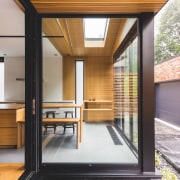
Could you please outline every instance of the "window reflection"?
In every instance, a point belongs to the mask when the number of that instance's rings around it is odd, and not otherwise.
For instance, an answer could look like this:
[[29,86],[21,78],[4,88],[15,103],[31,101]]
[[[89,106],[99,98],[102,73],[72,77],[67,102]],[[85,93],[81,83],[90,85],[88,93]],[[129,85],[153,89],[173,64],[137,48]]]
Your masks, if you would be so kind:
[[114,66],[114,76],[115,90],[114,94],[115,106],[115,118],[118,125],[125,136],[128,140],[133,146],[137,151],[138,147],[138,75],[137,66],[138,68],[137,61],[137,37],[126,49],[120,56],[120,61],[116,62]]

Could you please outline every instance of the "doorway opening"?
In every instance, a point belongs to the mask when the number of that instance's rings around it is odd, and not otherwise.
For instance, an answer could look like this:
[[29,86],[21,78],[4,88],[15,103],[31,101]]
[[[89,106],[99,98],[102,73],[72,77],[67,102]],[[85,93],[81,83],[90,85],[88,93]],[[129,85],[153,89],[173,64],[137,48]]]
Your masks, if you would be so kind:
[[[56,57],[61,63],[54,65],[54,60],[51,56],[47,57],[48,45],[43,39],[43,75],[44,79],[43,84],[43,111],[53,111],[55,114],[50,117],[46,118],[44,113],[42,116],[42,122],[53,122],[57,129],[51,128],[44,133],[44,127],[42,127],[42,163],[75,164],[104,164],[127,165],[133,167],[138,168],[138,146],[135,146],[136,151],[130,146],[134,145],[127,141],[126,132],[118,125],[122,119],[120,115],[115,117],[115,109],[119,114],[123,113],[127,115],[132,105],[130,89],[137,95],[138,88],[138,80],[129,81],[127,77],[116,76],[115,71],[117,62],[120,62],[120,66],[125,72],[129,78],[133,67],[138,75],[137,68],[138,62],[134,60],[129,60],[122,54],[131,47],[126,45],[122,52],[119,51],[120,45],[119,38],[125,38],[130,31],[135,27],[137,34],[136,18],[109,18],[106,22],[106,31],[104,34],[103,45],[100,46],[98,40],[102,41],[102,38],[97,39],[85,39],[84,18],[42,18],[42,34],[51,45],[56,50],[58,55]],[[132,131],[128,131],[128,136],[133,137],[134,142],[138,143],[138,116],[137,111],[131,109],[131,113],[136,113],[136,121],[133,122],[133,128],[136,128],[136,134]],[[64,134],[64,126],[68,121],[72,121],[75,125],[75,132],[70,127]],[[126,103],[125,108],[121,109],[119,99],[126,99]],[[65,117],[64,111],[68,110],[70,112],[76,109],[76,113]],[[121,89],[123,85],[124,90],[115,95],[115,91]],[[129,127],[127,117],[125,119],[126,129]],[[124,31],[123,37],[117,32]],[[48,60],[50,66],[44,67]],[[62,87],[61,96],[58,88]],[[134,53],[138,51],[135,45]],[[58,74],[63,74],[60,80]],[[115,87],[115,81],[120,83]],[[83,108],[83,117],[80,113]],[[53,31],[49,28],[53,25]],[[45,96],[49,100],[45,102]],[[86,41],[90,41],[88,46]],[[48,74],[54,74],[52,77]],[[136,105],[139,103],[136,100]],[[123,82],[126,84],[125,88]],[[44,85],[46,83],[46,88]]]

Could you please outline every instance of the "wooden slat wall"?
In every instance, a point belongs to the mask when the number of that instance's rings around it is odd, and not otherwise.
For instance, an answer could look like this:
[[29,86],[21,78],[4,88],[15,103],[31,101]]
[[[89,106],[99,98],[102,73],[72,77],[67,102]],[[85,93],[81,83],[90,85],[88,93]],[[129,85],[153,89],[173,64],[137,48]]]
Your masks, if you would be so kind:
[[[88,100],[89,99],[95,98],[97,100],[112,100],[113,98],[113,61],[111,57],[86,57],[80,59],[84,59],[84,99]],[[63,58],[63,99],[70,100],[75,99],[75,60],[80,58],[78,58],[68,56]]]
[[113,96],[113,61],[111,57],[87,57],[85,61],[85,95],[84,99],[88,100],[89,99],[95,98],[97,100],[112,100]]
[[75,57],[67,56],[65,57],[63,57],[63,99],[66,100],[74,100],[75,98],[75,59],[76,59]]

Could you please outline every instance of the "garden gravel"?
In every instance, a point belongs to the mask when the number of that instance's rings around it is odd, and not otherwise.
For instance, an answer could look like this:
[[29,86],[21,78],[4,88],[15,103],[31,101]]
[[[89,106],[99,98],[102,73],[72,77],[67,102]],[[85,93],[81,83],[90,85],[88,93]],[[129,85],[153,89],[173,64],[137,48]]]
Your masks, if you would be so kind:
[[161,171],[165,168],[169,168],[171,172],[173,172],[180,180],[180,130],[174,128],[169,126],[168,125],[161,122],[162,121],[155,120],[155,147],[157,151],[161,153],[160,159],[161,163],[157,170],[163,172]]

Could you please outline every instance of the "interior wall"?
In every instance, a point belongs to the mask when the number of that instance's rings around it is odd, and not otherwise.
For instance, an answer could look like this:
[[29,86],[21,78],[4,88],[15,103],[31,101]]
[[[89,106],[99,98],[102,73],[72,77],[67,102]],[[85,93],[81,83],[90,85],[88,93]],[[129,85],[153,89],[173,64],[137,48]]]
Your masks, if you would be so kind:
[[50,102],[57,102],[62,101],[62,97],[63,93],[62,84],[63,79],[62,78],[62,57],[51,57],[49,58],[44,58],[43,61],[43,101]]
[[17,81],[16,78],[25,78],[25,62],[24,57],[5,57],[4,60],[4,97],[4,101],[24,101],[25,99],[25,81]]
[[[87,100],[91,99],[102,100],[112,100],[113,98],[113,59],[110,57],[94,57],[90,56],[92,57],[87,57],[83,58],[81,57],[84,61],[84,99]],[[80,58],[70,57],[69,56],[63,58],[63,98],[66,99],[75,99],[75,60]]]
[[97,100],[112,100],[113,96],[113,59],[110,57],[87,57],[85,61],[85,83],[84,81],[85,89],[85,100],[94,99],[94,98]]
[[[16,78],[25,78],[25,64],[24,57],[9,57],[4,59],[4,89],[4,101],[24,101],[25,99],[25,81],[17,81]],[[51,58],[45,58],[43,65],[44,70],[43,73],[43,100],[46,101],[56,102],[62,100],[63,91],[62,88],[62,57],[57,57]]]

